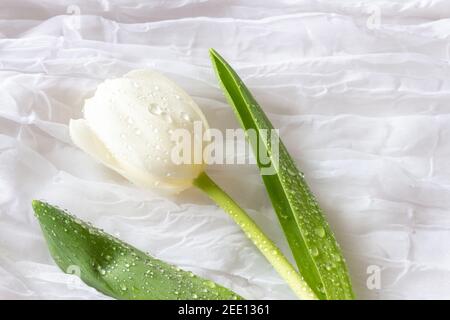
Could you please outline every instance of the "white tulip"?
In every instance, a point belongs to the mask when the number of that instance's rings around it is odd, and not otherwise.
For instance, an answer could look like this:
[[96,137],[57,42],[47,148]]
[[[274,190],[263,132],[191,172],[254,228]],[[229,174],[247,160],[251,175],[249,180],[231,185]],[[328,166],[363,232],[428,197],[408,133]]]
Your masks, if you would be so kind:
[[70,134],[74,143],[84,151],[137,185],[144,187],[158,187],[174,193],[181,191],[191,186],[193,181],[204,169],[204,163],[175,164],[171,158],[172,150],[176,143],[170,139],[174,129],[183,128],[193,133],[194,121],[201,121],[203,131],[207,130],[208,126],[206,119],[197,105],[187,93],[166,77],[156,72],[148,70],[135,70],[120,78],[106,81],[99,85],[93,97],[85,101],[84,110],[84,119],[70,120]]
[[[184,91],[171,81],[156,72],[145,70],[135,70],[120,78],[106,81],[98,86],[95,96],[85,101],[84,112],[84,119],[70,120],[70,134],[73,141],[80,148],[129,180],[139,186],[164,188],[167,192],[179,192],[193,185],[203,191],[229,214],[278,272],[287,282],[298,296],[307,299],[316,299],[315,294],[279,249],[264,233],[247,213],[217,185],[210,178],[204,171],[203,148],[198,149],[194,140],[205,137],[209,141],[207,133],[208,126],[205,118],[197,105]],[[172,151],[175,146],[171,131],[181,128],[188,130],[192,139],[190,146],[193,161],[180,163],[172,161]],[[201,137],[195,132],[195,125],[198,121],[202,124]],[[198,153],[201,153],[199,164],[194,160],[198,158]]]

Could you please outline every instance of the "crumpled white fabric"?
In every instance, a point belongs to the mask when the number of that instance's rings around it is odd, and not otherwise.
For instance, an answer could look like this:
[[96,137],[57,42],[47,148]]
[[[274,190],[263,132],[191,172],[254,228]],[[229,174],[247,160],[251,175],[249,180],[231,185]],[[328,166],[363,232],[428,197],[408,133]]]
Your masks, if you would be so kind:
[[[137,68],[149,67],[164,73],[184,88],[202,108],[211,126],[222,130],[239,127],[219,88],[209,60],[208,48],[213,47],[229,61],[252,90],[274,124],[316,194],[343,249],[358,299],[407,299],[450,298],[450,139],[450,65],[450,5],[447,0],[427,1],[269,1],[249,0],[219,1],[205,0],[143,1],[3,0],[0,5],[0,299],[102,299],[106,297],[59,270],[52,261],[30,204],[32,199],[42,199],[60,206],[159,258],[218,282],[251,299],[294,299],[290,290],[231,220],[199,191],[191,189],[171,199],[135,187],[85,154],[71,143],[68,134],[68,119],[80,117],[83,100],[91,96],[99,83]],[[213,165],[207,171],[246,209],[285,252],[289,252],[256,168],[250,165]],[[381,287],[366,286],[374,267],[380,271]]]

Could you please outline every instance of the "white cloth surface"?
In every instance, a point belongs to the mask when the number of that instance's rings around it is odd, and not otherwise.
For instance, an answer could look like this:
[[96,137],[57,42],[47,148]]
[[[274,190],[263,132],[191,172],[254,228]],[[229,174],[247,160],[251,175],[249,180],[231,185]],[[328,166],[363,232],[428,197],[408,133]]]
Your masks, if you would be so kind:
[[[237,1],[188,0],[146,1],[2,0],[0,4],[0,299],[102,299],[106,297],[60,271],[52,261],[31,207],[31,199],[42,199],[61,207],[155,256],[218,282],[251,299],[294,299],[290,290],[226,214],[197,190],[191,189],[173,197],[163,197],[135,187],[85,154],[71,143],[68,134],[68,119],[80,117],[84,98],[91,97],[98,83],[137,68],[153,68],[172,78],[193,97],[205,113],[211,127],[222,129],[240,127],[219,88],[209,60],[208,48],[213,47],[230,62],[252,91],[274,124],[314,191],[343,249],[357,296],[362,299],[450,298],[450,111],[450,4],[447,0],[427,1]],[[206,169],[257,221],[287,254],[288,248],[255,166],[215,165]],[[374,265],[381,269],[381,288],[367,288],[367,269]]]

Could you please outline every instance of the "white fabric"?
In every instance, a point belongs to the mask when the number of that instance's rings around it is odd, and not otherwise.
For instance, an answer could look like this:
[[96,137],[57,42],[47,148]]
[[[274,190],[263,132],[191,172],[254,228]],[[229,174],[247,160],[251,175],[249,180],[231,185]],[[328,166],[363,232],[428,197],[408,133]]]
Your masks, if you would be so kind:
[[[147,67],[154,68],[174,80],[192,96],[204,112],[212,128],[237,128],[238,124],[219,87],[209,62],[208,48],[213,47],[229,61],[248,85],[280,132],[288,148],[304,172],[343,248],[357,295],[360,299],[450,298],[450,139],[450,68],[449,64],[450,4],[447,0],[427,1],[298,1],[211,1],[201,0],[147,1],[1,0],[0,10],[0,299],[103,299],[107,297],[63,274],[53,263],[31,208],[31,199],[42,199],[62,207],[155,256],[223,284],[247,298],[258,299],[294,298],[293,294],[264,259],[226,215],[197,190],[190,189],[175,197],[163,197],[135,187],[75,147],[68,137],[69,118],[80,118],[83,101],[92,95],[98,83],[106,79],[120,76],[132,69]],[[275,241],[288,253],[287,247],[255,166],[214,165],[207,171],[248,210]],[[381,288],[372,290],[366,286],[367,270],[372,264],[381,268]]]

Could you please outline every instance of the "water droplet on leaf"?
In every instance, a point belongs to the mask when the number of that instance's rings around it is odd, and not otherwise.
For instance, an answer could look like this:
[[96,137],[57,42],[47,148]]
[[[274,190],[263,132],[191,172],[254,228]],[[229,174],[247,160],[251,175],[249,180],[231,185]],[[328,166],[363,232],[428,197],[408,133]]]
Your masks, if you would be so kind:
[[320,237],[321,238],[323,238],[325,235],[325,230],[321,227],[317,227],[315,230],[316,235]]

